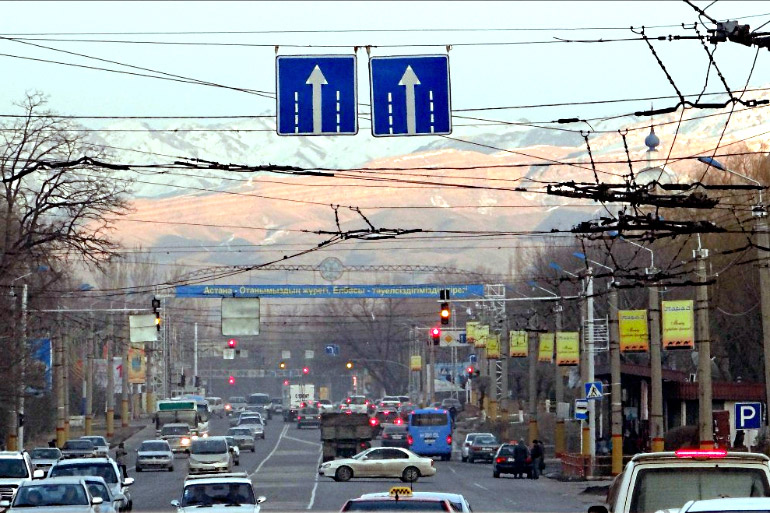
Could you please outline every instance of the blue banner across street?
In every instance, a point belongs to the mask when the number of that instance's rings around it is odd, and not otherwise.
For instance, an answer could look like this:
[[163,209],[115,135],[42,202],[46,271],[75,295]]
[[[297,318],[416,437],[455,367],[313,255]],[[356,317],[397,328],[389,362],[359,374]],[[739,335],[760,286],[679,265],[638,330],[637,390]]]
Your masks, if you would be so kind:
[[470,299],[484,296],[484,288],[483,284],[457,285],[446,285],[424,284],[422,285],[193,285],[177,286],[175,290],[175,298],[196,298],[249,297],[272,298],[431,298],[437,299],[441,289],[449,289],[452,299]]

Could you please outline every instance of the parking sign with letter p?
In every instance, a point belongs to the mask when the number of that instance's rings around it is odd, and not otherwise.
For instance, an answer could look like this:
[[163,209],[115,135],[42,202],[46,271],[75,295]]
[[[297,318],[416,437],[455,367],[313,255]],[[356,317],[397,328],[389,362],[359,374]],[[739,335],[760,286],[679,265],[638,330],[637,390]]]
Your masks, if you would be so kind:
[[760,429],[762,422],[762,404],[759,402],[744,402],[735,404],[734,417],[735,429]]

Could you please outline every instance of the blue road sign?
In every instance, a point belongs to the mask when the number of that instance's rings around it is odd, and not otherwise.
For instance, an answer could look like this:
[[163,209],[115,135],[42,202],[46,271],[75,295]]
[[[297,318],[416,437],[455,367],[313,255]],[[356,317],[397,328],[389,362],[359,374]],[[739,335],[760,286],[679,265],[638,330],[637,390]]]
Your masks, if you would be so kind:
[[338,356],[339,354],[339,346],[335,344],[333,345],[326,345],[325,348],[325,353],[332,356]]
[[372,108],[372,135],[377,136],[451,134],[451,111],[449,65],[447,55],[415,55],[415,56],[375,57],[370,58],[370,88]]
[[467,336],[466,332],[461,332],[459,336],[459,343],[462,344],[467,344]]
[[574,418],[577,420],[588,420],[588,401],[584,399],[576,399],[574,409]]
[[761,428],[762,418],[762,404],[758,402],[735,403],[734,420],[736,429],[757,429]]
[[469,362],[472,363],[476,363],[477,361],[477,355],[475,354],[470,354],[469,357]]
[[318,56],[308,55],[306,56],[277,56],[276,61],[277,119],[276,126],[278,135],[354,135],[358,132],[357,113],[357,96],[356,59],[354,55]]
[[590,382],[584,384],[585,390],[585,400],[601,400],[603,396],[603,391],[602,382]]

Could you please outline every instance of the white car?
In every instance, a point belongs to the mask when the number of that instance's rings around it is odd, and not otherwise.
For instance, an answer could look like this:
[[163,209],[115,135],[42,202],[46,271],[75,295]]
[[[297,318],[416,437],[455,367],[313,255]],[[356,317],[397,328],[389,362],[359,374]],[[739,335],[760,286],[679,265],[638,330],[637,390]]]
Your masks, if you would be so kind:
[[[454,493],[434,492],[411,492],[409,496],[415,499],[430,499],[447,500],[454,510],[459,513],[472,513],[472,510],[467,500],[463,495]],[[388,497],[392,496],[392,492],[380,492],[376,493],[370,493],[362,495],[359,499],[366,499]]]
[[83,478],[70,476],[23,483],[20,487],[12,502],[7,500],[0,501],[0,508],[10,508],[5,510],[12,512],[16,511],[21,512],[36,509],[50,513],[60,512],[65,513],[99,513],[99,508],[104,500],[100,497],[92,496]]
[[352,395],[346,399],[346,403],[349,409],[353,413],[369,413],[370,407],[370,402],[365,396],[361,395]]
[[233,457],[226,439],[222,436],[201,438],[192,442],[189,453],[188,464],[188,474],[206,474],[219,472],[230,473],[233,465]]
[[103,502],[95,508],[98,513],[118,513],[122,500],[122,496],[115,496],[107,485],[103,478],[99,476],[83,476],[82,478],[87,486],[88,490],[92,497],[97,497],[101,498]]
[[376,447],[364,451],[350,458],[333,460],[322,464],[319,468],[319,474],[333,479],[337,481],[347,481],[353,478],[398,478],[405,482],[415,482],[421,477],[429,477],[435,475],[436,469],[433,460],[427,457],[422,457],[407,449],[392,447]]
[[0,500],[12,500],[18,487],[24,483],[36,479],[41,479],[46,476],[44,470],[34,470],[30,456],[27,452],[9,451],[0,451]]
[[61,460],[54,464],[49,471],[48,478],[73,476],[84,477],[98,475],[103,477],[113,496],[120,498],[120,511],[130,511],[132,507],[132,500],[127,488],[134,483],[134,478],[130,477],[123,479],[116,462],[110,458],[81,458]]
[[171,500],[171,505],[177,508],[177,513],[204,512],[208,513],[259,513],[261,504],[267,499],[263,496],[256,497],[254,492],[252,483],[247,474],[246,472],[217,475],[188,476],[184,483],[181,500]]
[[252,432],[254,438],[265,439],[264,424],[264,420],[259,416],[253,416],[251,415],[247,416],[243,415],[239,420],[237,425],[235,427],[249,428]]
[[94,453],[96,456],[107,457],[109,456],[110,446],[109,442],[105,438],[101,436],[92,436],[83,436],[79,439],[91,441],[94,447]]
[[135,468],[136,472],[141,472],[147,469],[157,468],[158,469],[164,469],[170,472],[174,471],[174,454],[167,440],[144,440],[136,451],[136,459]]
[[766,497],[732,497],[730,498],[720,498],[694,501],[690,501],[683,506],[678,513],[697,513],[730,512],[765,512],[770,511],[770,498]]
[[332,412],[335,410],[334,405],[330,400],[326,399],[322,399],[317,402],[317,406],[322,413],[325,412]]

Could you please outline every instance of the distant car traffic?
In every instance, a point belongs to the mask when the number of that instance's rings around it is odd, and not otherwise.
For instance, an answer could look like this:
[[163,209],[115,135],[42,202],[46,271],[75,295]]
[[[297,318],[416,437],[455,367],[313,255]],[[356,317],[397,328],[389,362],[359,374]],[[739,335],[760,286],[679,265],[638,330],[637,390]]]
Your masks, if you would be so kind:
[[378,447],[363,451],[350,458],[333,460],[321,464],[318,474],[339,481],[347,481],[353,478],[369,478],[373,477],[388,478],[398,478],[405,482],[415,482],[421,477],[429,477],[435,475],[436,471],[433,459],[419,456],[409,450],[398,448]]
[[62,454],[62,458],[66,459],[71,458],[79,458],[95,456],[95,448],[93,444],[90,440],[78,439],[72,439],[65,442],[61,449]]
[[232,415],[236,415],[246,407],[247,401],[245,397],[239,396],[230,396],[224,406],[225,412],[228,416]]
[[305,406],[307,407],[300,408],[297,414],[297,428],[301,429],[309,426],[315,428],[320,428],[321,418],[321,413],[319,409],[315,407]]
[[408,433],[407,426],[403,423],[399,424],[386,424],[383,429],[381,437],[381,445],[384,447],[399,447],[407,449],[409,448],[408,439]]
[[140,445],[136,451],[136,459],[135,468],[136,472],[141,472],[145,470],[154,468],[167,470],[171,473],[174,469],[174,454],[167,440],[145,440]]

